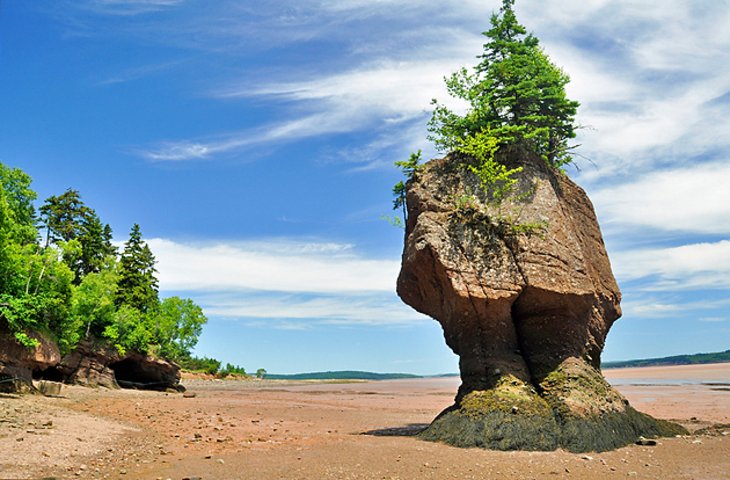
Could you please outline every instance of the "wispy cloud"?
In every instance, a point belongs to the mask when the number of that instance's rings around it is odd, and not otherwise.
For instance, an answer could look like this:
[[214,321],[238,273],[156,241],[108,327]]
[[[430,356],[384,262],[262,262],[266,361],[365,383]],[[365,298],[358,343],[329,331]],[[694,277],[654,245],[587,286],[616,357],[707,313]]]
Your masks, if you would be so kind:
[[730,163],[725,159],[720,161],[660,170],[648,173],[625,183],[606,186],[593,191],[591,197],[600,212],[604,227],[611,229],[620,228],[624,232],[650,228],[657,231],[674,232],[689,232],[699,234],[730,234],[730,189],[727,184],[730,179]]
[[[730,91],[730,71],[720,65],[730,64],[730,35],[724,32],[728,13],[722,2],[695,8],[681,1],[643,3],[640,8],[628,1],[579,1],[518,4],[519,18],[542,38],[549,55],[573,77],[568,92],[583,103],[578,121],[591,128],[582,131],[578,142],[583,145],[580,154],[593,160],[594,165],[582,162],[581,180],[590,183],[636,171],[649,171],[680,159],[700,155],[709,147],[730,151],[730,132],[712,118],[730,115],[730,105],[714,101]],[[263,73],[253,82],[248,71],[245,81],[232,77],[210,91],[217,100],[271,102],[286,120],[266,126],[273,135],[260,135],[257,129],[220,134],[221,139],[186,138],[143,149],[144,157],[154,160],[180,160],[206,158],[278,142],[349,132],[405,132],[416,121],[423,122],[428,116],[430,98],[449,102],[441,78],[463,65],[473,65],[484,39],[478,34],[486,28],[489,11],[498,7],[498,2],[447,2],[436,7],[405,0],[353,2],[305,1],[285,9],[273,2],[264,2],[258,10],[225,3],[219,8],[244,26],[254,18],[276,31],[280,41],[294,43],[342,39],[353,53],[349,60],[318,64],[316,58],[294,67]],[[214,21],[204,38],[215,37],[222,46],[249,28],[217,29]],[[392,11],[401,11],[397,27],[374,34],[369,30],[393,24]],[[420,133],[419,148],[426,146],[423,128]],[[387,162],[366,164],[384,166]]]
[[124,70],[107,76],[98,82],[97,85],[102,86],[107,86],[126,83],[155,75],[159,75],[185,63],[182,61],[179,60],[175,61],[164,62],[157,64],[153,64],[128,68]]
[[297,295],[282,293],[249,293],[219,292],[214,294],[198,296],[197,300],[204,306],[207,315],[223,318],[238,319],[268,319],[272,322],[284,321],[288,324],[331,324],[386,325],[405,324],[422,321],[428,318],[408,308],[393,294],[333,295]]
[[239,132],[222,135],[209,139],[170,141],[163,142],[150,148],[140,148],[134,149],[138,154],[149,160],[158,162],[208,159],[218,155],[234,152],[260,145],[282,144],[316,136],[326,133],[334,133],[350,131],[350,127],[338,117],[319,114],[313,114],[307,116]]
[[157,258],[160,284],[162,293],[183,293],[194,298],[201,305],[208,316],[239,321],[282,329],[300,329],[315,325],[388,325],[409,324],[427,319],[404,305],[395,294],[395,281],[399,267],[398,261],[367,258],[358,254],[352,245],[328,242],[312,242],[283,239],[238,243],[197,244],[177,242],[165,239],[150,239],[149,243]]
[[177,291],[262,291],[335,294],[378,292],[393,292],[400,262],[392,260],[370,259],[357,254],[351,246],[329,243],[281,241],[251,242],[234,244],[222,243],[198,245],[163,239],[150,239],[149,243],[157,258],[161,289]]
[[86,9],[94,13],[105,15],[132,16],[160,11],[183,4],[185,0],[86,0],[76,4],[77,8]]
[[679,297],[675,291],[670,294],[658,294],[654,292],[648,292],[632,291],[630,300],[622,302],[623,317],[632,318],[665,318],[690,317],[702,321],[715,321],[718,317],[708,315],[708,312],[725,311],[730,304],[730,299],[714,300],[703,299],[695,300]]
[[700,243],[668,248],[637,249],[615,254],[612,263],[619,279],[625,281],[645,279],[647,284],[642,289],[663,291],[698,289],[730,289],[730,239],[712,243]]

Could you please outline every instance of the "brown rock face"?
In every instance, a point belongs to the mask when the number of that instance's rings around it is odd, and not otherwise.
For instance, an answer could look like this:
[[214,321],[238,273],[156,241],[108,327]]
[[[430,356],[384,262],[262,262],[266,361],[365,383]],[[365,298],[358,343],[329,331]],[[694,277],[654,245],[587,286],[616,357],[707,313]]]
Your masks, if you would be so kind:
[[181,378],[179,366],[171,362],[134,352],[122,355],[114,348],[85,341],[80,343],[74,351],[64,356],[57,368],[63,380],[69,383],[91,386],[101,386],[112,388],[124,387],[157,390],[165,390],[169,388],[183,390],[179,383]]
[[55,342],[39,332],[30,332],[29,336],[39,341],[39,346],[32,348],[26,347],[17,342],[14,336],[4,323],[0,323],[0,392],[27,392],[34,391],[32,380],[37,378],[95,387],[119,388],[120,387],[156,390],[172,389],[184,392],[184,387],[180,385],[180,367],[172,362],[131,351],[122,356],[115,348],[84,340],[71,352],[62,357]]
[[34,333],[29,336],[39,341],[39,346],[31,349],[20,344],[3,324],[0,328],[0,392],[11,392],[31,389],[33,374],[47,369],[58,363],[61,357],[59,350],[55,343],[39,333]]
[[[547,167],[538,157],[512,152],[505,163],[521,167],[516,195],[497,206],[488,202],[477,178],[454,156],[428,162],[407,185],[408,217],[402,267],[398,280],[398,293],[405,303],[441,322],[447,344],[459,357],[462,382],[454,406],[443,413],[425,433],[423,437],[459,445],[506,449],[553,449],[561,446],[574,450],[603,450],[632,442],[640,435],[657,435],[663,433],[654,420],[633,410],[600,374],[600,356],[610,327],[620,315],[620,292],[614,278],[593,208],[585,192],[566,176]],[[603,424],[609,430],[623,432],[604,441],[582,438],[596,434],[596,425]],[[533,225],[526,234],[515,225]]]

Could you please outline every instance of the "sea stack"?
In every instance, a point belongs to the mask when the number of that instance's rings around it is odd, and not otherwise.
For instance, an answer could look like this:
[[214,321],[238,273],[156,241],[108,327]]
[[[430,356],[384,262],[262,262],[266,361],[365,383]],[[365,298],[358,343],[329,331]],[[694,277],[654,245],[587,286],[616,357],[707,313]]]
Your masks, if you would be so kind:
[[564,174],[530,152],[515,148],[500,153],[499,161],[511,168],[522,167],[517,175],[516,191],[496,206],[481,187],[477,176],[466,167],[470,160],[456,153],[424,164],[406,186],[407,215],[404,252],[396,291],[406,304],[440,322],[447,344],[460,358],[461,385],[453,405],[440,414],[421,435],[424,439],[444,442],[455,446],[510,450],[553,450],[560,447],[574,452],[609,450],[635,442],[640,436],[651,437],[684,433],[683,428],[638,412],[601,376],[600,357],[609,329],[620,316],[620,291],[613,275],[594,210],[585,192]]

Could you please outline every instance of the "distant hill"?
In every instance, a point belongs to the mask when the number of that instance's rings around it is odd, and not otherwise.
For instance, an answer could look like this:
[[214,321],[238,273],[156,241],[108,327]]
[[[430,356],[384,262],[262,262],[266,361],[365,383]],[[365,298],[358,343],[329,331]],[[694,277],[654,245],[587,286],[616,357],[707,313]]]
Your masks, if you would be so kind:
[[328,371],[285,375],[277,374],[266,374],[265,379],[295,380],[389,380],[394,379],[423,378],[420,376],[411,374],[395,373],[378,373],[358,371]]
[[730,362],[730,350],[722,352],[710,353],[702,353],[687,355],[681,355],[659,358],[610,362],[602,363],[602,368],[617,368],[638,367],[661,366],[701,364],[721,363]]
[[[459,377],[459,373],[451,373],[435,375],[420,375],[400,373],[379,373],[360,371],[329,371],[294,374],[266,374],[266,379],[291,380],[382,380],[428,378]],[[661,366],[719,363],[730,362],[730,350],[722,352],[681,355],[666,357],[601,363],[603,369],[617,368]]]

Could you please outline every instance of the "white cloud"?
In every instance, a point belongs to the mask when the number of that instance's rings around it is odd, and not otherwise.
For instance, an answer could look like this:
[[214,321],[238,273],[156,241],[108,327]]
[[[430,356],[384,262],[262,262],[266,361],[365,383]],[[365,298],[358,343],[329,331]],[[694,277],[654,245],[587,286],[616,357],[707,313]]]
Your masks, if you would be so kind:
[[549,55],[570,74],[572,81],[567,88],[572,97],[582,102],[578,117],[579,123],[592,127],[579,133],[580,153],[594,161],[595,165],[585,166],[579,177],[583,182],[616,181],[616,174],[627,175],[654,170],[658,166],[685,161],[710,149],[730,155],[730,134],[723,119],[730,115],[728,106],[713,105],[712,100],[730,91],[730,33],[726,26],[730,20],[730,2],[723,0],[711,2],[691,2],[672,0],[634,2],[630,0],[549,0],[542,2],[518,2],[516,7],[519,19],[539,36]]
[[164,239],[152,239],[148,242],[158,261],[160,289],[176,291],[247,291],[302,292],[325,294],[334,294],[378,292],[393,292],[399,268],[399,261],[369,259],[355,253],[351,247],[339,244],[280,241],[227,244],[223,243],[202,245],[186,244]]
[[[286,142],[323,135],[363,130],[382,131],[381,141],[385,135],[393,139],[406,137],[411,145],[418,142],[412,140],[413,119],[425,124],[431,99],[435,97],[448,101],[443,80],[444,74],[457,69],[461,64],[452,58],[448,60],[413,62],[384,62],[325,77],[293,82],[274,83],[258,87],[230,87],[213,94],[219,98],[245,98],[252,97],[282,99],[313,112],[306,114],[295,114],[293,119],[253,130],[235,133],[213,140],[184,140],[176,142],[165,142],[154,148],[140,151],[143,156],[153,161],[176,161],[202,159],[256,145]],[[380,155],[385,148],[374,149],[378,141],[369,144],[370,157]],[[464,106],[452,100],[449,105],[458,110]],[[418,130],[423,145],[425,130],[424,126]],[[360,163],[374,164],[364,156]],[[393,140],[382,145],[392,149]],[[390,168],[393,162],[386,162]]]
[[640,249],[614,254],[612,264],[620,281],[643,279],[648,283],[641,288],[647,290],[662,290],[666,291],[690,289],[730,289],[730,239],[712,243],[700,243],[668,248],[660,248]]
[[[698,300],[691,297],[679,297],[678,292],[664,293],[650,292],[631,290],[629,299],[621,303],[624,318],[685,318],[689,316],[701,321],[719,321],[716,312],[725,312],[730,304],[730,299],[716,300],[709,300],[705,298]],[[666,297],[665,301],[656,297]]]
[[[285,8],[275,2],[264,2],[258,10],[224,2],[215,12],[228,15],[230,26],[221,30],[218,22],[202,23],[214,30],[219,48],[241,48],[233,39],[252,29],[233,26],[237,18],[244,27],[255,18],[277,34],[278,42],[289,43],[328,38],[341,38],[354,52],[350,59],[338,55],[337,62],[318,64],[317,60],[260,75],[254,83],[248,70],[246,81],[229,80],[228,86],[214,90],[215,98],[247,101],[253,98],[274,101],[288,119],[265,128],[225,134],[215,139],[182,139],[145,150],[142,155],[153,160],[179,160],[207,158],[248,147],[344,132],[399,132],[411,127],[407,122],[426,119],[431,97],[449,102],[441,79],[462,65],[473,65],[483,42],[480,32],[488,27],[489,12],[499,7],[499,2],[447,2],[432,6],[411,0],[349,1],[304,1]],[[593,183],[614,174],[651,170],[659,163],[699,154],[711,146],[730,151],[730,132],[714,119],[730,114],[727,107],[712,106],[711,100],[730,91],[730,36],[727,32],[728,2],[716,2],[698,7],[679,0],[636,3],[622,0],[554,1],[517,4],[519,19],[541,38],[549,55],[573,77],[568,92],[583,103],[578,120],[592,129],[581,131],[579,154],[594,160],[597,166],[584,167],[580,180]],[[251,45],[267,42],[259,33],[255,41]],[[368,165],[387,165],[369,160]]]
[[347,325],[399,325],[422,321],[427,318],[404,305],[395,294],[395,283],[400,265],[398,261],[371,259],[356,254],[352,245],[328,242],[310,242],[275,239],[237,243],[195,244],[177,242],[165,239],[152,239],[148,242],[158,261],[157,267],[161,291],[165,294],[185,294],[201,305],[207,316],[252,322],[261,326],[282,329],[301,329],[316,324]]
[[714,323],[726,322],[730,321],[730,317],[718,317],[712,316],[714,317],[700,317],[698,320],[703,322]]
[[727,184],[730,180],[730,163],[724,161],[694,165],[652,172],[626,183],[604,187],[592,192],[591,197],[604,225],[610,229],[620,227],[625,231],[635,230],[645,227],[668,232],[689,232],[709,234],[730,234],[730,189]]
[[185,0],[89,0],[84,4],[76,5],[96,13],[106,15],[132,16],[154,12],[181,5]]
[[404,324],[422,321],[427,318],[406,306],[393,294],[337,295],[306,296],[282,294],[267,295],[231,293],[219,293],[201,296],[197,299],[203,306],[207,315],[233,319],[250,318],[268,319],[279,321],[285,320],[287,324],[295,323],[382,325]]

